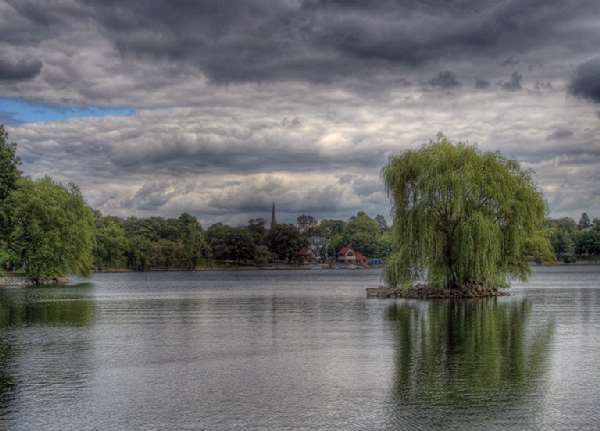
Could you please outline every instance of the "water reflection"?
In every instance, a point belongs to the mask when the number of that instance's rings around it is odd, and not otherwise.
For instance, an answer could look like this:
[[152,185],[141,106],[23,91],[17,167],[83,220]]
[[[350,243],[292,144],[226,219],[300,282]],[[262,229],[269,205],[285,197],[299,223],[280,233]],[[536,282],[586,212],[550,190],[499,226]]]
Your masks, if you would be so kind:
[[[468,302],[397,302],[385,309],[385,317],[391,324],[396,345],[395,378],[391,400],[392,422],[405,423],[408,417],[413,421],[434,426],[456,422],[465,425],[476,415],[489,418],[490,412],[499,415],[517,406],[520,411],[538,412],[543,401],[539,395],[547,373],[549,348],[554,332],[554,324],[550,322],[530,322],[532,304],[526,300],[488,300]],[[416,416],[411,406],[421,406]],[[527,421],[536,422],[535,413]],[[513,419],[520,413],[512,411]],[[470,417],[463,415],[467,410]]]
[[[49,385],[60,385],[66,382],[84,379],[89,368],[88,355],[90,348],[90,340],[77,338],[72,331],[87,325],[95,319],[96,309],[95,302],[85,295],[91,285],[80,285],[72,287],[45,287],[26,289],[0,289],[0,418],[10,412],[13,407],[18,390],[23,384],[16,375],[26,372],[29,382],[43,382]],[[71,347],[69,356],[65,359],[65,366],[59,368],[60,372],[56,372],[57,367],[37,366],[53,360],[57,355],[55,347],[59,343],[68,343]],[[33,343],[23,342],[29,337],[31,330],[42,335]],[[24,343],[29,346],[25,352],[22,348]],[[35,390],[29,399],[34,399]],[[59,328],[63,333],[54,331]]]
[[0,334],[0,407],[0,416],[4,406],[8,404],[11,399],[12,390],[15,384],[15,378],[12,372],[10,371],[14,355],[13,348],[11,344],[7,340],[5,334]]
[[486,302],[454,304],[411,301],[374,301],[365,299],[364,287],[379,284],[379,274],[366,271],[257,271],[253,272],[96,274],[93,287],[0,290],[0,430],[193,429],[445,430],[522,430],[597,429],[600,422],[600,267],[577,269],[552,268],[550,275],[531,277],[530,286],[514,288],[512,297]]
[[95,307],[94,302],[85,296],[85,291],[92,285],[82,284],[73,287],[65,288],[6,289],[0,289],[0,328],[6,328],[10,326],[29,325],[58,326],[82,326],[87,324],[95,318]]

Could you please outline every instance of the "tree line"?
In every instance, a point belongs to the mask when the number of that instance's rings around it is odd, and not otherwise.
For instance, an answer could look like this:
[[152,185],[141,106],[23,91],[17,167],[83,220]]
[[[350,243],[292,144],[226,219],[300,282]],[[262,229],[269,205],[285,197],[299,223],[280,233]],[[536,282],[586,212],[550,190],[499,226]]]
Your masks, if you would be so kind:
[[[242,265],[263,266],[276,262],[292,264],[304,262],[309,256],[308,249],[323,261],[332,261],[342,246],[348,245],[370,258],[387,259],[393,247],[392,235],[393,227],[387,224],[385,217],[378,215],[373,218],[361,211],[347,220],[326,219],[319,222],[310,215],[299,215],[296,224],[278,224],[269,227],[262,218],[249,220],[246,225],[238,226],[216,223],[204,229],[195,217],[185,213],[176,218],[151,217],[147,218],[130,217],[124,218],[101,214],[87,206],[77,186],[73,184],[63,185],[47,177],[34,179],[23,176],[19,169],[20,161],[16,155],[16,144],[10,143],[4,127],[0,126],[0,267],[24,274],[37,284],[70,274],[87,275],[95,270],[130,270],[175,269],[190,270],[218,265]],[[546,232],[558,260],[568,262],[600,256],[600,220],[591,221],[585,213],[578,224],[569,218],[547,220]]]
[[200,266],[239,265],[264,266],[274,263],[301,264],[309,258],[317,258],[322,261],[334,260],[337,249],[344,245],[350,245],[356,250],[370,257],[385,258],[391,246],[391,241],[387,224],[382,216],[372,218],[362,211],[347,221],[327,219],[317,223],[313,216],[299,215],[297,224],[277,224],[268,227],[263,218],[251,219],[246,225],[232,226],[221,223],[212,224],[205,231],[196,218],[185,213],[176,218],[165,218],[159,217],[141,218],[131,217],[124,219],[95,212],[96,241],[94,255],[96,268],[101,270],[116,269],[144,270],[157,269],[176,269],[193,270]]
[[552,246],[557,259],[563,262],[568,263],[585,260],[597,260],[600,256],[600,218],[595,218],[591,220],[587,213],[583,212],[578,223],[573,219],[569,217],[547,220],[547,226]]
[[[46,282],[70,274],[87,275],[94,270],[127,269],[132,270],[169,269],[193,270],[201,266],[226,265],[267,265],[274,262],[300,263],[308,257],[306,251],[309,247],[325,259],[333,259],[338,248],[347,244],[368,256],[384,258],[391,247],[391,239],[385,218],[379,215],[373,219],[361,211],[348,221],[336,220],[323,220],[320,224],[311,215],[300,215],[296,224],[279,224],[267,227],[264,219],[252,219],[244,226],[231,226],[220,223],[213,224],[205,230],[194,216],[185,213],[176,218],[151,217],[147,218],[122,218],[102,214],[89,208],[76,184],[63,185],[48,177],[33,179],[23,176],[19,169],[20,161],[16,154],[16,144],[9,142],[6,130],[0,125],[0,262],[2,268],[22,273],[36,283]],[[316,244],[313,238],[321,238]]]

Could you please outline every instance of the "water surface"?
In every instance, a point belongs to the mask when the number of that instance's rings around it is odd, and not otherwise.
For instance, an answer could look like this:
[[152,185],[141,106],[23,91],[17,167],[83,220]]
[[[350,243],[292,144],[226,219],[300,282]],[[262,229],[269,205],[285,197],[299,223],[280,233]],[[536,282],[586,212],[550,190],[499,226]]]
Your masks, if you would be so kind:
[[73,288],[0,289],[0,429],[89,430],[241,429],[308,430],[396,429],[409,430],[600,429],[600,266],[563,266],[537,269],[528,284],[516,283],[510,298],[456,303],[365,299],[365,289],[379,284],[379,271],[286,271],[98,274]]

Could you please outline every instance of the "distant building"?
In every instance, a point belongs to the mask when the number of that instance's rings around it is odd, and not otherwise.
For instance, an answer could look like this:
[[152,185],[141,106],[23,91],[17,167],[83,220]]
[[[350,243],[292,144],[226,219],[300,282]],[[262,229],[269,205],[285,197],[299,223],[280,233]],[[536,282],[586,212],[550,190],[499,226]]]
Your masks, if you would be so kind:
[[296,253],[296,257],[297,261],[298,261],[305,264],[311,263],[315,263],[319,262],[318,256],[309,248],[304,248],[302,249]]
[[368,258],[358,251],[356,251],[349,246],[343,246],[337,253],[337,262],[341,264],[350,265],[357,265],[359,266],[368,267]]
[[319,222],[316,218],[310,215],[303,214],[298,216],[296,226],[298,230],[302,233],[307,233],[314,227],[318,226]]
[[319,262],[326,260],[326,249],[328,242],[326,238],[317,235],[313,235],[307,237],[308,243],[308,248],[312,254],[315,260]]

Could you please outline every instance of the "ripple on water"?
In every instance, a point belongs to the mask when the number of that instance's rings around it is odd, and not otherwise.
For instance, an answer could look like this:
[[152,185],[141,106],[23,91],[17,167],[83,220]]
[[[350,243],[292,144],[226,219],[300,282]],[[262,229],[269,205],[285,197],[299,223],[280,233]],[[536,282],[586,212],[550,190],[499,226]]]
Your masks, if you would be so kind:
[[512,297],[474,302],[455,303],[365,299],[365,287],[380,284],[379,271],[312,271],[99,274],[80,287],[0,291],[0,428],[21,430],[104,429],[325,429],[470,429],[493,430],[597,428],[600,379],[600,267],[538,268],[528,283],[516,283]]

